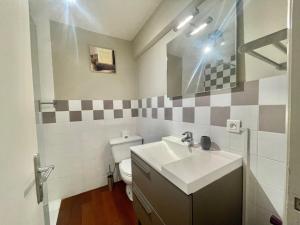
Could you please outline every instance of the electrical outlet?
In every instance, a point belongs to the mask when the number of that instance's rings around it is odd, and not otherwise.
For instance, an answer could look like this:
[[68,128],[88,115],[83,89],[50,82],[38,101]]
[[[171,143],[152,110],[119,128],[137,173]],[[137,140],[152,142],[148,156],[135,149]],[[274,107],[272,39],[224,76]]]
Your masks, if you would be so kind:
[[295,198],[295,205],[294,206],[295,210],[300,211],[300,199],[296,197]]
[[228,132],[236,133],[240,133],[241,123],[241,121],[239,120],[227,120],[227,128],[226,128]]

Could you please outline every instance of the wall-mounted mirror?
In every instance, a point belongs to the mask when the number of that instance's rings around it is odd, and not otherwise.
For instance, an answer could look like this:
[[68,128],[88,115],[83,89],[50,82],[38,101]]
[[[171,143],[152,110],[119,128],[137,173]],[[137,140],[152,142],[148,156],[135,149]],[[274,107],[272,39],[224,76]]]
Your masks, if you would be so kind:
[[[175,30],[180,34],[167,45],[167,58],[168,56],[167,70],[168,96],[172,97],[177,96],[186,96],[197,93],[207,92],[215,90],[235,87],[237,83],[236,65],[237,47],[236,39],[237,33],[236,0],[207,0],[197,7],[190,17],[188,16],[181,21]],[[190,21],[183,26],[184,22],[188,20]]]
[[92,72],[112,73],[116,73],[116,69],[115,54],[114,50],[103,48],[92,46],[91,45],[89,49],[90,59],[90,67]]

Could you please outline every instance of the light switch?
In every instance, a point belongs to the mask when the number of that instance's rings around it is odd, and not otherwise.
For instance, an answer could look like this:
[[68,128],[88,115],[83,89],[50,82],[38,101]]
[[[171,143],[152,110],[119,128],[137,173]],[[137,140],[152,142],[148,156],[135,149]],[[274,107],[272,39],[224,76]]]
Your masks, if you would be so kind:
[[227,128],[226,128],[228,132],[236,133],[240,133],[241,123],[241,121],[239,120],[227,120]]

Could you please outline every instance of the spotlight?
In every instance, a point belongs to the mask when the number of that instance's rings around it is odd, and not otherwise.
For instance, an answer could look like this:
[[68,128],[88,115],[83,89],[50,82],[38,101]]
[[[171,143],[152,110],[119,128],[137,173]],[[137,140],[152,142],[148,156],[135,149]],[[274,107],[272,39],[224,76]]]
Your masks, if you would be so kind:
[[190,21],[195,17],[193,15],[189,15],[189,16],[185,18],[182,22],[180,22],[176,28],[173,30],[177,31],[183,27]]

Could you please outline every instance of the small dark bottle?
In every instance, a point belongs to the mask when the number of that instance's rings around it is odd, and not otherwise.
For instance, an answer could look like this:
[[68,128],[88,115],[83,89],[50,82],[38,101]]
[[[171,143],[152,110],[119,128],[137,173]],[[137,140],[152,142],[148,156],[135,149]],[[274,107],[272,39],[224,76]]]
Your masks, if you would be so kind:
[[205,150],[209,150],[211,146],[211,141],[210,137],[206,136],[202,136],[201,139],[200,143],[202,148]]

